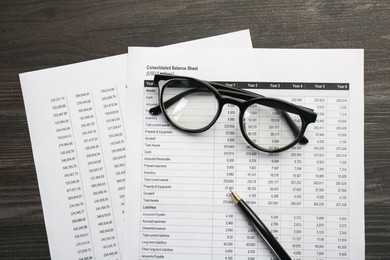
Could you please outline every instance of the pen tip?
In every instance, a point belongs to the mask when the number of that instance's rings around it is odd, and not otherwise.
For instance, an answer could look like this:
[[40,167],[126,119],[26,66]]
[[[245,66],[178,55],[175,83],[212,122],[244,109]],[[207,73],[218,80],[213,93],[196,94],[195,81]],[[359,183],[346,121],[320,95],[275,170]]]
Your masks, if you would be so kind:
[[230,190],[232,195],[232,197],[236,204],[237,203],[238,203],[241,199],[237,193],[232,191],[233,190]]

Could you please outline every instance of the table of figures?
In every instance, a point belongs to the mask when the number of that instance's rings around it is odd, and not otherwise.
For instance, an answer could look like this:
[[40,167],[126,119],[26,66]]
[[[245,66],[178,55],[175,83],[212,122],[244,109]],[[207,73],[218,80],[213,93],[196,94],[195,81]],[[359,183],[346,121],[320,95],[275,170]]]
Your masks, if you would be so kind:
[[196,259],[222,259],[226,260],[241,259],[276,259],[268,247],[256,233],[234,204],[229,189],[237,191],[257,213],[293,259],[349,259],[349,217],[349,141],[349,83],[307,83],[221,82],[229,86],[253,91],[266,96],[281,98],[295,104],[313,108],[318,115],[316,122],[310,125],[304,134],[310,141],[305,145],[298,145],[284,152],[268,154],[252,148],[242,137],[238,122],[239,110],[233,105],[226,105],[219,119],[212,128],[202,134],[190,134],[181,132],[171,126],[162,115],[154,116],[147,111],[158,104],[158,88],[150,81],[145,81],[144,89],[143,156],[142,200],[139,259],[185,259],[196,254]]

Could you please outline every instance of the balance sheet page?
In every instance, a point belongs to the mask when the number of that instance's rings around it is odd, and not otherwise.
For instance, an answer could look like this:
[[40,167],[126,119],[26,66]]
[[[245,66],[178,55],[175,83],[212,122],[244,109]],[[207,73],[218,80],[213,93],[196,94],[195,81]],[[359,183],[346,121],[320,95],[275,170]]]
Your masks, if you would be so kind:
[[[128,153],[126,161],[129,173],[126,177],[125,244],[125,258],[130,259],[247,259],[276,259],[267,245],[258,235],[232,200],[229,189],[236,191],[254,210],[293,259],[364,259],[364,172],[363,143],[364,104],[363,99],[363,50],[229,49],[183,49],[129,48],[128,85],[133,91],[128,97],[129,111],[133,115],[127,123]],[[316,122],[309,125],[305,133],[310,143],[303,145],[298,144],[289,150],[278,153],[267,153],[254,149],[244,140],[239,127],[239,109],[233,105],[225,105],[219,118],[213,127],[203,133],[191,134],[177,130],[162,115],[150,115],[149,109],[158,105],[159,88],[153,82],[153,75],[158,73],[195,77],[199,79],[218,82],[236,88],[252,91],[268,97],[278,98],[313,109],[318,115]]]

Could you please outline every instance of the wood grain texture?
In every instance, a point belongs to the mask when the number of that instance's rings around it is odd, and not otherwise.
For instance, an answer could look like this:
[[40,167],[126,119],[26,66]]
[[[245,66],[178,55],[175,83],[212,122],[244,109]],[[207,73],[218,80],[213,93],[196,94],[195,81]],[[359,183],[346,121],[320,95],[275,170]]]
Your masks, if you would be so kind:
[[175,1],[91,0],[16,0],[12,1],[0,0],[0,259],[46,259],[50,258],[33,158],[18,74],[24,72],[109,56],[127,52],[127,46],[159,46],[250,28],[254,48],[365,48],[365,184],[366,259],[389,259],[390,253],[390,59],[390,1],[372,0],[329,1],[309,0],[285,1],[281,0],[245,1],[212,0],[208,1],[190,0]]

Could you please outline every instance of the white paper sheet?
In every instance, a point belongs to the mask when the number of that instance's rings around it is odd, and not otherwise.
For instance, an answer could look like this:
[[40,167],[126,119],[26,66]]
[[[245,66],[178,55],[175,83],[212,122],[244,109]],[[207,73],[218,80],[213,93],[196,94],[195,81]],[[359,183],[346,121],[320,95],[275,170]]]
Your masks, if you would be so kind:
[[[125,252],[126,259],[275,259],[266,244],[260,239],[231,200],[229,189],[237,191],[252,207],[294,259],[364,259],[364,185],[363,130],[364,111],[363,92],[363,50],[357,50],[216,49],[183,49],[129,48],[128,86],[135,91],[129,97],[130,110],[133,114],[132,126],[127,129],[128,142],[127,161],[130,175],[126,176],[125,242],[128,246]],[[238,125],[238,108],[226,104],[219,119],[212,128],[202,134],[190,134],[175,130],[162,115],[153,116],[147,111],[158,104],[158,89],[152,83],[153,76],[146,76],[157,72],[191,76],[205,80],[223,82],[272,97],[278,97],[294,103],[312,108],[318,113],[317,121],[309,126],[304,135],[310,140],[307,145],[300,145],[279,154],[269,154],[257,151],[247,146]],[[197,69],[174,69],[174,66],[184,68],[190,66]]]
[[[51,259],[121,259],[123,244],[123,215],[124,203],[126,142],[123,115],[126,99],[123,91],[127,82],[127,54],[44,70],[26,73],[20,75],[35,163],[38,179],[51,255]],[[248,29],[238,32],[222,35],[185,43],[181,46],[207,46],[252,47]]]

